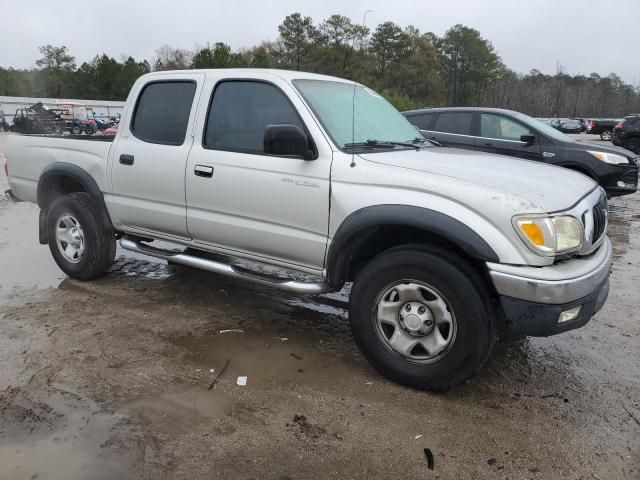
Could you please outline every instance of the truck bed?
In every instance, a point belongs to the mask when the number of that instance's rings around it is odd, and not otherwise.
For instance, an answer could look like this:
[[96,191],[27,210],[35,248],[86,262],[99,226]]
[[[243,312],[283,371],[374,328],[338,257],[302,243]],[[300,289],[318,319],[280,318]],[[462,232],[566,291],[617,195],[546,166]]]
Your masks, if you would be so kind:
[[94,136],[77,135],[79,136],[36,134],[32,135],[14,134],[9,134],[6,140],[6,147],[5,154],[10,175],[10,187],[14,194],[22,200],[36,202],[38,180],[46,167],[54,163],[67,163],[80,167],[93,177],[102,191],[106,189],[106,166],[109,150],[114,137],[106,136]]

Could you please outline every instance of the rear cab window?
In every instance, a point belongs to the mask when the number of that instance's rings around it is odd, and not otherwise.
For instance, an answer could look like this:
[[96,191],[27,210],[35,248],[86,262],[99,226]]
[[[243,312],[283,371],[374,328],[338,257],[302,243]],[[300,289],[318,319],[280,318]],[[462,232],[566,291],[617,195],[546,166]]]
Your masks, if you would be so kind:
[[190,114],[197,85],[195,81],[189,80],[175,80],[153,82],[146,84],[141,91],[138,97],[130,127],[131,133],[137,138],[145,142],[150,143],[179,146],[183,144],[186,137]]
[[472,136],[472,124],[473,114],[470,112],[444,112],[439,114],[431,130],[444,133],[463,135]]

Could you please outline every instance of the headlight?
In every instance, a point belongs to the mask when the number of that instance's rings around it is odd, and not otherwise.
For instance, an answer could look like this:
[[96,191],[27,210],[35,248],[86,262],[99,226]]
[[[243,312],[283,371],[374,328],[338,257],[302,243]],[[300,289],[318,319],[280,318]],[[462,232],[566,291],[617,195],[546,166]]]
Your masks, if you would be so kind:
[[541,255],[549,256],[579,250],[582,246],[584,233],[582,223],[575,217],[566,215],[558,216],[532,215],[521,215],[514,217],[513,223],[519,235],[534,252]]
[[597,159],[610,164],[628,164],[629,160],[625,156],[618,154],[609,153],[596,151],[589,151],[587,152]]

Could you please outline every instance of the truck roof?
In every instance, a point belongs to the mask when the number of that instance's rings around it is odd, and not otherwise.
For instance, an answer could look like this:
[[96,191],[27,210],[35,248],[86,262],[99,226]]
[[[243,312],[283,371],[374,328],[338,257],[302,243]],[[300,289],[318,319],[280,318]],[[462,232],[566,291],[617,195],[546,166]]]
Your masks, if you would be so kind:
[[337,77],[293,70],[273,69],[242,68],[223,69],[175,70],[158,71],[143,75],[145,78],[152,77],[152,78],[163,77],[174,77],[181,74],[188,74],[201,73],[218,75],[222,72],[227,76],[231,78],[254,78],[262,76],[267,77],[278,77],[284,80],[289,81],[302,79],[317,80],[340,82],[351,84],[356,83],[351,80],[344,79]]

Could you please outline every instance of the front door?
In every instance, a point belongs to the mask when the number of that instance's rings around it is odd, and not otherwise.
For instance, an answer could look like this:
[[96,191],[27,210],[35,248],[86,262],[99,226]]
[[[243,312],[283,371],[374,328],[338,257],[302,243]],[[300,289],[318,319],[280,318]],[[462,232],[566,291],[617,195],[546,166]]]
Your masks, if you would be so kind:
[[293,124],[304,130],[314,140],[303,118],[309,120],[309,114],[294,105],[295,95],[286,96],[282,89],[293,88],[287,84],[277,85],[256,80],[229,80],[219,82],[215,87],[206,118],[203,135],[194,145],[189,157],[186,182],[188,227],[190,234],[195,241],[229,251],[316,270],[322,270],[328,233],[331,151],[322,145],[314,144],[316,158],[312,160],[265,155],[263,146],[265,129],[268,125]]
[[[541,152],[540,139],[538,135],[523,124],[515,120],[499,114],[487,113],[480,113],[480,135],[476,140],[476,150],[488,153],[493,153],[505,155],[537,161],[544,160]],[[530,144],[520,141],[521,136],[527,134],[533,134],[536,138],[533,144]]]
[[150,231],[181,238],[187,238],[185,190],[185,169],[189,151],[193,143],[193,121],[199,94],[204,78],[203,74],[185,74],[168,81],[150,81],[140,88],[134,111],[121,125],[122,131],[119,139],[112,149],[111,174],[113,197],[110,201],[111,210],[116,220],[134,230]]

